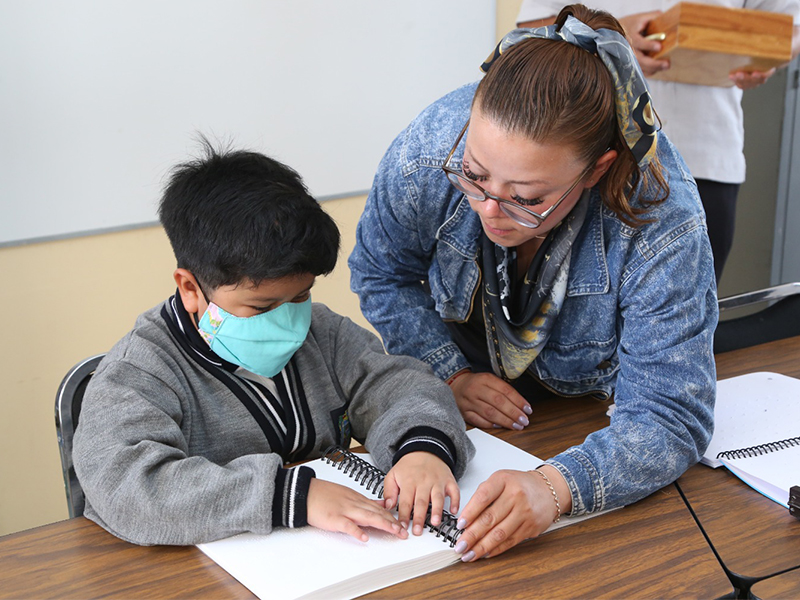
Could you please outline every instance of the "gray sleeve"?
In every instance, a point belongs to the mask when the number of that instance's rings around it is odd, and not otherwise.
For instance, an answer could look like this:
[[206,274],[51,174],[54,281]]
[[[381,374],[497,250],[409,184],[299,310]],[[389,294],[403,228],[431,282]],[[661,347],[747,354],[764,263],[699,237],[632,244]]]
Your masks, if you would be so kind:
[[333,369],[344,394],[350,401],[348,413],[355,437],[363,440],[366,435],[365,445],[381,469],[387,471],[392,465],[392,459],[405,435],[415,427],[428,427],[436,429],[451,440],[456,451],[454,474],[459,478],[474,453],[474,449],[466,434],[466,428],[449,386],[439,379],[425,363],[411,357],[387,355],[376,336],[348,319],[328,311],[328,316],[339,321],[330,329],[331,335]]
[[87,391],[74,441],[74,461],[78,477],[87,498],[87,515],[120,538],[139,544],[195,544],[244,532],[269,533],[273,526],[273,493],[282,462],[278,454],[247,454],[222,465],[199,456],[189,456],[188,444],[180,425],[192,403],[182,402],[172,387],[158,378],[124,362],[113,362],[94,376]]

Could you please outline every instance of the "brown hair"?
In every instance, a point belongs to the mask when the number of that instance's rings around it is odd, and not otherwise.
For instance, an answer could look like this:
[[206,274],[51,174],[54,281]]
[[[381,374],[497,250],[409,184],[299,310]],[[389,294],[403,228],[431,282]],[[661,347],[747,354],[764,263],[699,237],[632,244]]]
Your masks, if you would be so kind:
[[[610,148],[617,151],[618,157],[598,183],[604,202],[621,220],[635,227],[647,221],[639,216],[652,204],[663,201],[669,195],[669,187],[656,156],[645,170],[640,169],[618,126],[616,115],[614,83],[608,70],[600,58],[572,44],[557,40],[531,38],[515,44],[498,58],[478,86],[473,102],[485,117],[509,132],[542,143],[556,143],[572,146],[587,164],[593,163]],[[589,9],[579,3],[563,8],[555,21],[559,29],[570,15],[594,29],[606,28],[625,35],[622,27],[616,19],[606,12]],[[655,200],[646,203],[643,208],[630,206],[628,197],[642,178],[644,188],[656,187]]]

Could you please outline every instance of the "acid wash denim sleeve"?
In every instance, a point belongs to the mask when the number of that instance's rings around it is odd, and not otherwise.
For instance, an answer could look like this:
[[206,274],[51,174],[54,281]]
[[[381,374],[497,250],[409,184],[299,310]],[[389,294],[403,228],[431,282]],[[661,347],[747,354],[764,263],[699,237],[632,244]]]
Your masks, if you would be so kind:
[[[531,367],[531,372],[556,394],[566,398],[589,394],[606,399],[613,394],[616,406],[609,425],[549,461],[564,475],[571,489],[574,516],[632,503],[675,480],[702,455],[712,434],[716,376],[712,345],[718,315],[713,266],[703,211],[692,176],[666,136],[660,136],[658,156],[670,185],[669,199],[651,207],[645,215],[649,222],[636,228],[625,224],[604,206],[597,188],[591,191],[588,215],[574,246],[565,302],[547,345]],[[389,353],[407,354],[426,361],[443,380],[469,364],[444,328],[443,320],[466,321],[481,279],[476,257],[481,222],[445,177],[440,167],[468,116],[475,84],[450,93],[426,109],[392,144],[380,165],[358,228],[356,247],[349,260],[352,289],[359,294],[364,315],[377,328]],[[640,189],[633,192],[631,203],[636,207],[651,199]],[[461,166],[463,142],[453,155],[453,167]]]
[[[359,294],[362,312],[380,334],[388,353],[411,355],[429,364],[440,378],[445,379],[470,365],[452,340],[442,319],[464,320],[470,310],[480,275],[476,259],[480,224],[461,195],[450,185],[441,168],[447,154],[468,117],[474,84],[461,88],[446,98],[452,101],[432,105],[394,141],[379,166],[365,209],[358,226],[356,247],[349,260],[352,290]],[[433,293],[427,293],[422,282],[427,282]],[[428,123],[436,123],[436,128],[427,127]]]

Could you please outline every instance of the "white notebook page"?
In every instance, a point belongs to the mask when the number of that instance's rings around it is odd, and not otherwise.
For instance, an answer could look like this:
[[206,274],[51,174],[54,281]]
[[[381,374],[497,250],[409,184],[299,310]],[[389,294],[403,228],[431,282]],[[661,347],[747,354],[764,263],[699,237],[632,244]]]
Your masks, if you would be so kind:
[[[261,599],[297,598],[316,593],[316,597],[350,597],[378,589],[443,567],[461,559],[448,544],[427,530],[422,536],[409,535],[409,539],[401,540],[384,532],[368,529],[369,541],[364,543],[344,534],[326,532],[312,527],[298,529],[279,528],[269,535],[243,534],[214,542],[198,545],[200,549]],[[495,470],[507,468],[524,470],[535,469],[543,461],[477,428],[467,433],[476,447],[476,455],[460,482],[462,508],[481,483]],[[367,495],[372,495],[346,475],[318,459],[305,464],[314,467],[318,477],[344,485]]]
[[701,459],[702,463],[716,468],[722,464],[716,457],[721,452],[761,445],[800,436],[800,380],[775,373],[759,372],[717,381],[717,397],[715,409],[715,429],[709,446]]

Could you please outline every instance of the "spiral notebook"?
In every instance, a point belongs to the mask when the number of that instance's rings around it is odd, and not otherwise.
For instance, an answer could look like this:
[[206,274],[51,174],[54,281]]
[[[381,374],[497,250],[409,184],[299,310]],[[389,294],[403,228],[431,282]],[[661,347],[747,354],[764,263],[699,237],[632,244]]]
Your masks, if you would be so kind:
[[[456,527],[456,516],[446,513],[439,528],[428,526],[422,536],[410,535],[405,541],[373,529],[368,530],[370,538],[365,544],[345,534],[326,532],[315,528],[277,529],[270,535],[243,534],[197,546],[260,599],[309,598],[351,598],[434,571],[459,561],[460,556],[452,550],[461,532]],[[498,469],[531,470],[542,464],[542,460],[478,429],[472,429],[467,433],[476,448],[476,455],[459,481],[462,508],[480,484]],[[368,454],[354,454],[341,448],[322,458],[304,464],[315,468],[317,477],[338,483],[375,497],[381,492],[384,474],[374,466]],[[595,515],[574,518],[564,517],[550,528],[555,529]]]
[[714,468],[724,466],[748,485],[772,500],[788,508],[789,490],[793,485],[800,485],[800,380],[771,372],[759,372],[718,381],[715,411],[715,428],[713,437],[700,462]]

